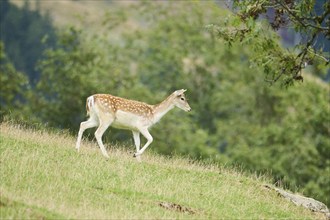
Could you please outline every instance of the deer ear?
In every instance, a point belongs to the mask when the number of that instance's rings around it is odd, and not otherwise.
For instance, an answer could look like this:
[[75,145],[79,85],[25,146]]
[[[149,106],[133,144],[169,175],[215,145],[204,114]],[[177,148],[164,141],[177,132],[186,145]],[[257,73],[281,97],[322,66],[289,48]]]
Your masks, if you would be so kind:
[[174,95],[180,96],[185,92],[188,90],[184,89],[180,89],[182,90],[178,90],[174,92],[176,94]]

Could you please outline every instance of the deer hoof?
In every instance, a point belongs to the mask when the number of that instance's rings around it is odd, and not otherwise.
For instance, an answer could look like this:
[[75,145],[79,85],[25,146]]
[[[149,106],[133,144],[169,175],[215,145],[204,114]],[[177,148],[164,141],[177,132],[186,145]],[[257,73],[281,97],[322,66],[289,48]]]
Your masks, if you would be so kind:
[[139,153],[134,153],[133,157],[138,157],[142,154]]

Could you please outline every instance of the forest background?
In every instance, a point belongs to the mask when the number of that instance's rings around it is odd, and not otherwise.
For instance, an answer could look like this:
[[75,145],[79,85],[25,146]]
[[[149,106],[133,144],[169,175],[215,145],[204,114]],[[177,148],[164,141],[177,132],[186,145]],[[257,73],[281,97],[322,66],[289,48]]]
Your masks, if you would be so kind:
[[[161,101],[174,90],[185,88],[193,111],[189,114],[179,111],[172,112],[153,128],[154,143],[148,150],[167,155],[181,155],[197,160],[239,167],[249,172],[271,175],[276,184],[318,199],[330,206],[330,149],[329,84],[325,81],[327,68],[320,68],[316,64],[308,67],[304,72],[304,81],[285,87],[280,83],[271,85],[265,81],[264,70],[250,62],[251,58],[261,56],[251,47],[259,41],[258,35],[247,43],[229,45],[218,37],[206,26],[220,23],[231,14],[221,1],[192,2],[188,1],[156,2],[143,1],[134,3],[115,1],[96,1],[92,5],[90,1],[64,1],[60,4],[54,4],[48,12],[41,1],[15,1],[1,0],[1,58],[0,100],[1,106],[1,120],[14,120],[34,126],[46,126],[58,129],[66,129],[75,136],[80,123],[86,117],[85,98],[94,93],[108,93],[153,104]],[[127,142],[132,145],[130,132],[109,129],[105,136],[105,143]],[[56,12],[66,10],[71,15],[70,20],[58,13],[56,26],[52,18]],[[274,39],[281,39],[264,24],[264,34],[272,35]],[[92,129],[88,138],[94,138]],[[90,7],[91,11],[83,11]]]

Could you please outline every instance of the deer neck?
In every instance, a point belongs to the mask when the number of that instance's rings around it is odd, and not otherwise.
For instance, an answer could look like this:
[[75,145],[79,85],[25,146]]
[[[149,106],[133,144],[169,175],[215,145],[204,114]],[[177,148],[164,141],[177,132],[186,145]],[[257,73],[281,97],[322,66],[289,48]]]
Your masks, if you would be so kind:
[[158,104],[154,106],[153,117],[153,123],[157,123],[160,119],[172,109],[175,107],[173,103],[173,98],[174,97],[170,96],[169,97],[165,99],[165,100]]

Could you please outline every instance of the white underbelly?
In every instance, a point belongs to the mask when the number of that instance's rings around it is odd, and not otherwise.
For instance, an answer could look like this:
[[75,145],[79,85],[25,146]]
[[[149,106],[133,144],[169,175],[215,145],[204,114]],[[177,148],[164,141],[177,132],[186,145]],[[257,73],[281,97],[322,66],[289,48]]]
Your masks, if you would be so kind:
[[116,112],[114,121],[111,126],[116,128],[123,129],[134,130],[138,130],[138,126],[139,127],[146,125],[146,120],[144,117],[140,116],[128,112],[120,111],[120,110]]

